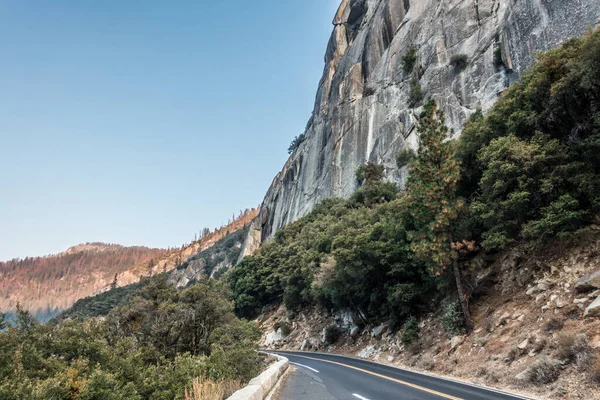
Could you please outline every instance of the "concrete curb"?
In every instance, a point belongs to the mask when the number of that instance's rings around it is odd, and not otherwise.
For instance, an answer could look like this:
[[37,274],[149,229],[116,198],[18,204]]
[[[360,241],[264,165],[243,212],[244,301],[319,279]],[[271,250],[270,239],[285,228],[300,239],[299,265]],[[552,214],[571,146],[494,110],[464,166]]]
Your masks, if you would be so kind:
[[264,400],[276,384],[281,376],[286,372],[289,367],[289,360],[283,356],[270,354],[268,355],[277,357],[277,361],[266,370],[256,377],[251,380],[247,386],[239,390],[229,397],[227,400]]

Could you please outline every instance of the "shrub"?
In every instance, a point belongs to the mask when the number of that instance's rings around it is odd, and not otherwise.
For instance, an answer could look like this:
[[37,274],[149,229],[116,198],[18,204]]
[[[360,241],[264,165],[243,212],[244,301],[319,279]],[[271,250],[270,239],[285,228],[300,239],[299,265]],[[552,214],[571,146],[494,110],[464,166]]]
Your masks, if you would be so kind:
[[564,322],[563,321],[556,318],[551,318],[546,324],[544,330],[545,332],[549,333],[561,330],[564,326]]
[[302,133],[294,138],[290,144],[288,148],[288,154],[292,154],[300,145],[306,138],[306,137],[305,133]]
[[416,48],[412,47],[410,47],[402,58],[402,63],[403,69],[405,73],[410,73],[413,69],[417,59]]
[[375,94],[375,90],[373,87],[367,86],[365,85],[364,89],[363,90],[363,95],[364,97],[368,97],[374,94]]
[[418,325],[417,320],[413,315],[407,321],[404,326],[404,331],[402,337],[402,341],[404,345],[409,345],[419,339],[419,329]]
[[526,372],[526,377],[529,382],[540,385],[543,384],[547,384],[553,382],[557,380],[560,374],[560,362],[556,360],[551,360],[546,357],[541,357],[529,366]]
[[334,344],[338,341],[341,336],[342,332],[341,331],[337,326],[333,325],[329,325],[325,330],[325,335],[324,339],[326,344],[330,345]]
[[557,350],[556,352],[557,358],[567,363],[574,362],[578,369],[585,369],[592,362],[593,356],[593,351],[587,340],[587,336],[583,333],[576,335],[574,333],[566,332],[560,334],[557,339],[556,346]]
[[468,62],[468,58],[467,55],[463,54],[454,54],[450,59],[450,65],[457,69],[461,70],[465,68],[466,67]]
[[283,336],[286,337],[291,333],[291,328],[288,323],[287,323],[284,321],[279,321],[274,324],[274,330],[277,331],[280,329],[281,329]]
[[416,158],[417,157],[415,151],[409,148],[407,148],[401,151],[400,151],[396,157],[396,163],[398,167],[398,168],[402,168],[406,166],[410,166],[411,164]]
[[451,336],[455,336],[460,334],[464,329],[464,319],[459,303],[456,301],[452,301],[446,305],[442,319],[442,323],[445,331]]
[[424,95],[419,81],[415,79],[410,81],[409,94],[409,98],[408,103],[409,107],[414,108],[419,106],[422,102]]

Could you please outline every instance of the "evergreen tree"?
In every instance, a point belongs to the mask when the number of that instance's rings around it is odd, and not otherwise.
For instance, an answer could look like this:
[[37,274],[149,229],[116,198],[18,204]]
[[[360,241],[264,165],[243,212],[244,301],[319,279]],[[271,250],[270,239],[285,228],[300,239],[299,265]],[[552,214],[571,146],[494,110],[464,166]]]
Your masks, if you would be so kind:
[[461,170],[456,160],[452,142],[448,142],[449,130],[444,124],[444,113],[436,107],[435,101],[431,100],[425,105],[419,121],[418,131],[420,135],[420,143],[417,158],[411,166],[407,186],[411,214],[415,228],[408,234],[411,241],[411,249],[415,258],[426,263],[432,275],[438,276],[449,267],[453,268],[458,294],[464,316],[467,333],[471,330],[467,296],[463,288],[452,232],[463,204],[457,197],[457,186]]
[[111,289],[115,289],[117,288],[118,280],[118,273],[115,273],[113,281],[111,284]]

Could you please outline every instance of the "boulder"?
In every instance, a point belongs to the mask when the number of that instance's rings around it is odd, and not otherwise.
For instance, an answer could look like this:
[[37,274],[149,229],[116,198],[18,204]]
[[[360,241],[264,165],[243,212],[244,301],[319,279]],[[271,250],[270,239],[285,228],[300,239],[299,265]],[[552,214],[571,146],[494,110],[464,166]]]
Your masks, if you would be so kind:
[[455,350],[454,349],[464,342],[465,339],[464,336],[455,336],[451,338],[451,349]]
[[380,339],[382,336],[384,332],[388,327],[388,324],[382,324],[372,329],[371,336],[376,339]]
[[525,350],[528,347],[529,343],[529,339],[525,339],[520,343],[516,346],[521,350]]
[[360,335],[361,330],[360,329],[358,326],[353,326],[350,330],[350,335],[352,339],[356,340]]
[[575,290],[578,292],[586,292],[598,289],[600,289],[600,271],[596,271],[596,272],[582,276],[575,285]]
[[511,315],[507,312],[506,312],[499,318],[496,324],[497,327],[501,325],[505,324],[510,317]]
[[600,296],[599,296],[585,309],[584,314],[585,317],[590,316],[595,316],[600,314]]

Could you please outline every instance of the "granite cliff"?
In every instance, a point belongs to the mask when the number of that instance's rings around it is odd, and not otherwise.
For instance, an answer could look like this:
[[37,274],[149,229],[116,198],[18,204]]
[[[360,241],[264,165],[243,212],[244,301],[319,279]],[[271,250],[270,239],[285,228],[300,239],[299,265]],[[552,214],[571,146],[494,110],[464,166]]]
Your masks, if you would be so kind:
[[[418,104],[411,104],[411,85],[420,87],[424,96],[434,98],[445,111],[448,124],[459,134],[463,123],[477,109],[487,110],[504,90],[522,74],[533,61],[537,52],[555,47],[562,42],[600,24],[600,2],[595,0],[393,0],[343,0],[333,20],[334,28],[326,50],[324,73],[318,87],[314,109],[304,132],[306,138],[292,153],[281,171],[276,176],[266,194],[259,214],[252,224],[241,256],[253,253],[261,242],[271,237],[276,230],[306,214],[322,199],[332,197],[348,197],[356,188],[355,172],[358,166],[368,161],[384,165],[387,179],[403,184],[407,172],[395,166],[395,157],[400,150],[409,147],[416,148],[418,141],[415,128],[415,115],[418,111]],[[412,51],[416,55],[414,64],[407,72],[403,60]]]

